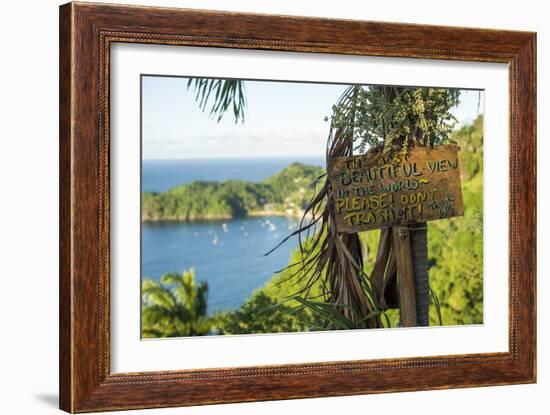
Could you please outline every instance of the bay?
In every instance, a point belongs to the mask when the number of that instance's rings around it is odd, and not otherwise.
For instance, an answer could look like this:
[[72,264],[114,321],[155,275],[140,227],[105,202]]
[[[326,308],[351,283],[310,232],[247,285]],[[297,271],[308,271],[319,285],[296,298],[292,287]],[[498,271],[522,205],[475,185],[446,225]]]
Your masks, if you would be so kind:
[[[279,216],[261,216],[219,221],[142,223],[141,262],[142,278],[158,279],[166,272],[179,272],[194,267],[197,281],[206,281],[209,287],[208,298],[208,312],[238,308],[254,290],[268,282],[276,272],[288,264],[291,253],[297,246],[296,238],[291,239],[268,256],[264,255],[298,226],[298,218]],[[142,190],[159,192],[196,180],[221,181],[233,179],[260,181],[280,171],[293,162],[298,161],[306,164],[323,166],[322,158],[295,157],[286,159],[255,159],[169,160],[142,161]]]

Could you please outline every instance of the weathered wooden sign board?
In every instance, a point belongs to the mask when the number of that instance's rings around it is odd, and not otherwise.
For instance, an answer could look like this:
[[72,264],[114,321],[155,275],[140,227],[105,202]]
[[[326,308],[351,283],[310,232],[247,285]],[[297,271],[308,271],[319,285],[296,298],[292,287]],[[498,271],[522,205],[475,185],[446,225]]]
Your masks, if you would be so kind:
[[458,147],[454,145],[443,145],[432,149],[421,147],[412,148],[405,154],[396,154],[389,156],[382,156],[374,154],[335,158],[329,161],[328,171],[332,189],[332,196],[336,213],[336,225],[339,232],[355,232],[391,226],[397,226],[464,215],[458,154]]

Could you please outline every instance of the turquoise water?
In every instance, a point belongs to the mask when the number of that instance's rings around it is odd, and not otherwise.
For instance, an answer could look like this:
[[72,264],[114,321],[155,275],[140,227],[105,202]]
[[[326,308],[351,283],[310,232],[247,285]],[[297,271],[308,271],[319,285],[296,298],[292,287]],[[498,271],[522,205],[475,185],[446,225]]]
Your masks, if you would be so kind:
[[[206,221],[187,223],[177,223],[171,222],[142,224],[142,277],[157,279],[166,272],[179,272],[194,267],[198,280],[207,282],[209,286],[208,305],[209,313],[219,310],[237,308],[254,290],[269,281],[276,271],[287,265],[291,253],[298,243],[295,239],[290,240],[268,256],[263,255],[297,227],[298,220],[294,218],[270,216],[241,218],[227,221]],[[162,161],[143,161],[142,188],[148,191],[164,191],[177,185],[195,180],[217,180],[238,179],[259,181],[276,173],[295,161],[322,166],[322,159],[295,158],[287,159]]]

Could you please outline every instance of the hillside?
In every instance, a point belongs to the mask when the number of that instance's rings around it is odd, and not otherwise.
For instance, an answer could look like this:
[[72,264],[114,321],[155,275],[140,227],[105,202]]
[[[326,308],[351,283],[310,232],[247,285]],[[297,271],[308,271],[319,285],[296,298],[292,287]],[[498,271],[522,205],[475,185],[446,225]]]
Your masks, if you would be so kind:
[[178,186],[166,192],[158,193],[143,192],[142,197],[142,221],[185,221],[227,219],[250,215],[277,214],[299,216],[313,193],[313,182],[325,171],[321,168],[297,163],[293,163],[280,172],[258,183],[239,180],[231,180],[220,182],[197,181]]

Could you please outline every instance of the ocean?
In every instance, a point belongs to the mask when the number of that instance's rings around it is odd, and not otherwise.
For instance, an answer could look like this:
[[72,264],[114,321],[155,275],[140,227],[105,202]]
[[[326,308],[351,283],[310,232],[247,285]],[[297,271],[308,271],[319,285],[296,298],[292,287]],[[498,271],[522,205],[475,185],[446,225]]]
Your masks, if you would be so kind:
[[[179,272],[194,267],[196,280],[208,282],[208,312],[238,308],[253,291],[268,282],[276,271],[287,265],[292,251],[296,248],[297,242],[294,237],[268,256],[264,255],[298,226],[298,219],[278,216],[250,217],[221,221],[202,221],[186,223],[167,222],[142,224],[142,278],[158,279],[166,272]],[[161,192],[182,184],[197,180],[219,181],[238,179],[258,182],[280,171],[293,162],[300,162],[311,165],[324,166],[324,158],[296,157],[285,159],[281,158],[186,160],[143,160],[142,165],[142,191]]]
[[295,162],[324,167],[326,162],[323,157],[302,157],[284,158],[225,159],[201,159],[179,160],[142,160],[142,191],[155,192],[163,192],[181,184],[187,183],[198,180],[215,181],[222,181],[232,179],[237,179],[258,182],[282,170],[290,164]]

